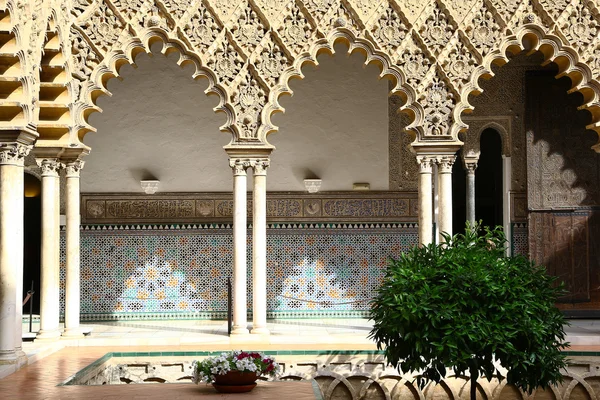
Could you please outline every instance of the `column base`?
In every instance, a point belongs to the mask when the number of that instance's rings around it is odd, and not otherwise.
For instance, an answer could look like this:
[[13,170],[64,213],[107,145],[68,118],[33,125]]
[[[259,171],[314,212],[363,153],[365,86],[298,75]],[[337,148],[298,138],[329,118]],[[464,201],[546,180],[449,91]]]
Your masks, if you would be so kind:
[[0,365],[9,365],[18,364],[19,354],[18,356],[17,351],[13,350],[6,350],[4,351],[0,351]]
[[269,335],[270,335],[270,331],[265,327],[255,327],[257,328],[253,328],[250,333],[252,334]]
[[80,327],[76,327],[78,328],[74,328],[66,329],[66,327],[64,331],[61,335],[61,339],[80,339],[84,337],[84,335]]
[[250,333],[248,329],[244,327],[233,327],[232,332],[231,330],[231,335],[246,335]]
[[36,343],[38,341],[55,341],[59,339],[61,334],[59,330],[57,329],[55,330],[45,330],[47,331],[41,330],[39,331],[35,339]]

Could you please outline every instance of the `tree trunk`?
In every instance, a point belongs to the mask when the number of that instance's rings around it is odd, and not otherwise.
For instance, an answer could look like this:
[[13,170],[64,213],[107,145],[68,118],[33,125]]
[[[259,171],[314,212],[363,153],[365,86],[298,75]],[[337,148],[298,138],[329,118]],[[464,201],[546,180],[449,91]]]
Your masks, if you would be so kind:
[[473,400],[477,400],[477,388],[478,370],[475,368],[471,368],[470,371],[470,384],[471,382],[470,389],[470,399]]

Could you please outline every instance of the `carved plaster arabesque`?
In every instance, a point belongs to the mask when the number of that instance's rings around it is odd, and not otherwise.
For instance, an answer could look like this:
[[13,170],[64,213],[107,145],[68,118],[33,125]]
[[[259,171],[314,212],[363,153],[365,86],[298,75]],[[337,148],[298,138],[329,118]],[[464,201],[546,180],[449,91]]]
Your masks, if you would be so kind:
[[[573,87],[584,95],[584,108],[596,111],[600,108],[600,87],[592,74],[598,72],[599,49],[593,47],[594,38],[598,36],[598,11],[590,0],[575,2],[539,0],[496,0],[453,2],[446,0],[426,2],[407,0],[396,2],[353,0],[295,0],[291,4],[273,0],[197,0],[188,8],[178,0],[125,2],[121,0],[76,1],[73,5],[51,0],[42,7],[42,1],[28,2],[25,8],[14,7],[12,0],[5,2],[5,12],[12,13],[13,32],[17,33],[14,55],[28,54],[16,68],[10,69],[24,86],[24,98],[16,106],[23,110],[23,120],[13,119],[14,112],[3,113],[11,118],[4,125],[36,123],[38,86],[34,65],[39,65],[41,44],[49,15],[53,13],[61,31],[71,33],[66,40],[79,41],[76,30],[88,44],[74,44],[73,65],[74,86],[71,110],[74,122],[70,130],[75,133],[59,140],[44,135],[39,142],[52,141],[79,146],[84,134],[94,129],[85,122],[92,111],[100,111],[95,102],[99,94],[106,93],[106,80],[117,76],[121,65],[132,62],[139,51],[149,51],[150,43],[158,39],[164,43],[164,52],[179,51],[181,63],[196,64],[194,75],[208,77],[209,85],[207,91],[218,95],[221,100],[215,110],[226,113],[227,119],[221,130],[232,133],[231,145],[269,147],[266,136],[278,128],[271,123],[271,114],[284,111],[278,102],[279,95],[291,92],[287,81],[294,77],[302,77],[301,68],[305,62],[315,62],[318,51],[332,50],[334,41],[343,40],[350,44],[350,51],[360,51],[366,55],[366,63],[374,63],[380,66],[382,76],[390,77],[396,84],[391,94],[398,94],[406,100],[400,108],[412,117],[408,129],[417,136],[416,146],[435,144],[459,145],[458,133],[468,127],[461,118],[463,111],[472,109],[468,94],[480,92],[479,77],[493,75],[491,64],[507,62],[506,54],[526,50],[541,50],[545,62],[556,61],[560,71],[573,79]],[[257,102],[252,113],[261,115],[256,129],[238,125],[249,112],[239,109],[242,102],[234,100],[243,86],[248,87],[245,77],[247,70],[259,71],[254,54],[262,39],[272,31],[278,38],[274,41],[290,59],[275,84],[276,76],[263,77],[271,87],[263,89],[266,102]],[[439,66],[449,76],[428,72],[423,83],[416,88],[402,68],[409,60],[402,60],[403,42],[415,35],[427,56],[438,56],[447,61]],[[448,93],[457,93],[452,104],[446,103],[435,109],[427,99],[436,85],[445,79]],[[458,65],[451,65],[448,60],[463,58],[462,66],[474,67],[467,82]],[[217,38],[214,46],[206,43],[198,48],[200,41],[192,39],[202,29],[207,38]],[[209,14],[213,20],[204,27],[198,26]],[[595,119],[589,127],[600,132],[600,124]],[[457,34],[468,39],[468,43],[456,39]],[[193,13],[203,7],[207,10],[204,14]],[[433,113],[438,115],[435,122],[427,115]],[[15,107],[13,103],[0,104],[5,107]],[[594,112],[595,118],[600,119],[600,112]],[[24,15],[36,15],[29,19]]]

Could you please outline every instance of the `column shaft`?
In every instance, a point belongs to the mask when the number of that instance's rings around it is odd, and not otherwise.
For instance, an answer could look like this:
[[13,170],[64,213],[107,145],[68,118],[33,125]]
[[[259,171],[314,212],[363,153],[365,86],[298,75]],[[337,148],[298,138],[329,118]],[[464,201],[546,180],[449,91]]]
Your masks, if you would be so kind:
[[466,218],[468,223],[472,226],[476,223],[475,203],[475,170],[478,164],[474,163],[465,163],[467,173],[466,192]]
[[60,337],[59,324],[59,242],[60,234],[59,219],[60,215],[59,190],[59,178],[58,171],[61,164],[55,159],[42,159],[37,161],[42,170],[42,228],[41,253],[40,330],[36,339],[51,340]]
[[234,256],[233,281],[233,327],[232,334],[245,334],[249,333],[247,326],[247,263],[246,259],[247,255],[247,181],[246,168],[242,162],[232,160],[230,164],[234,171],[233,185],[234,199],[233,232]]
[[268,160],[260,160],[255,162],[253,166],[254,170],[253,177],[254,181],[253,190],[253,327],[251,333],[256,334],[269,334],[266,323],[266,298],[267,294],[266,253],[266,169],[268,166]]
[[23,167],[14,164],[2,163],[0,167],[0,363],[15,363],[17,358],[16,343],[20,343],[21,337],[20,333],[21,323],[17,324],[17,316],[21,310],[20,297],[18,280],[22,281],[23,213]]
[[65,329],[62,336],[71,338],[83,336],[80,327],[80,171],[83,166],[83,161],[69,162],[66,167],[66,274],[65,297]]
[[432,231],[433,227],[433,218],[432,214],[433,210],[432,187],[432,160],[426,157],[418,157],[418,161],[420,168],[418,193],[419,211],[419,243],[421,246],[430,244],[433,239],[433,235]]
[[453,210],[452,205],[452,167],[456,156],[444,156],[437,159],[438,169],[439,201],[439,230],[440,234],[439,239],[441,243],[445,241],[442,236],[442,233],[447,233],[448,235],[452,235],[452,214]]

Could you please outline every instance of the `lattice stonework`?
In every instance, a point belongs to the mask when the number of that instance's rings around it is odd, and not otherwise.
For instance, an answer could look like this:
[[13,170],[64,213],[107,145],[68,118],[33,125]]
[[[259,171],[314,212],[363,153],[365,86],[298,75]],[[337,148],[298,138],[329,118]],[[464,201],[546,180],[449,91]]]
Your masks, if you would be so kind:
[[[170,318],[193,318],[224,317],[227,304],[226,279],[232,275],[232,231],[228,228],[207,226],[201,229],[149,230],[118,230],[82,231],[81,246],[81,311],[83,319]],[[367,300],[372,298],[383,277],[389,256],[396,257],[417,243],[417,230],[415,226],[385,224],[385,228],[376,224],[371,227],[324,225],[318,228],[306,226],[295,227],[271,226],[267,236],[267,304],[269,313],[281,315],[332,315],[337,316],[364,315],[368,309]],[[64,310],[64,234],[61,238],[61,310]],[[248,304],[251,311],[252,297],[251,268],[248,268]],[[249,250],[247,264],[251,267],[251,255]]]
[[[407,112],[407,129],[417,136],[412,146],[460,146],[459,133],[468,127],[462,119],[463,112],[473,108],[470,95],[482,92],[479,78],[493,76],[492,65],[507,62],[506,54],[539,49],[544,62],[557,61],[559,77],[564,74],[572,78],[573,90],[583,93],[583,108],[593,111],[590,129],[600,131],[600,48],[598,44],[600,13],[595,0],[376,0],[193,0],[128,1],[116,0],[33,0],[29,1],[5,0],[0,7],[0,45],[4,68],[0,68],[0,129],[39,127],[39,146],[54,148],[86,148],[82,141],[86,132],[95,130],[87,121],[91,112],[100,111],[95,102],[100,94],[108,94],[107,81],[119,75],[119,67],[132,62],[140,51],[150,52],[150,43],[163,42],[167,52],[178,51],[181,62],[194,65],[193,77],[207,77],[207,93],[217,95],[221,100],[215,110],[227,115],[222,130],[232,134],[231,147],[250,148],[271,148],[266,135],[278,129],[271,121],[272,114],[283,110],[278,100],[281,95],[292,92],[288,84],[293,77],[302,77],[301,68],[304,63],[315,63],[317,54],[330,49],[338,39],[349,43],[351,52],[358,51],[379,68],[382,76],[392,78],[391,93],[404,99],[397,109]],[[593,148],[600,152],[600,143]]]

